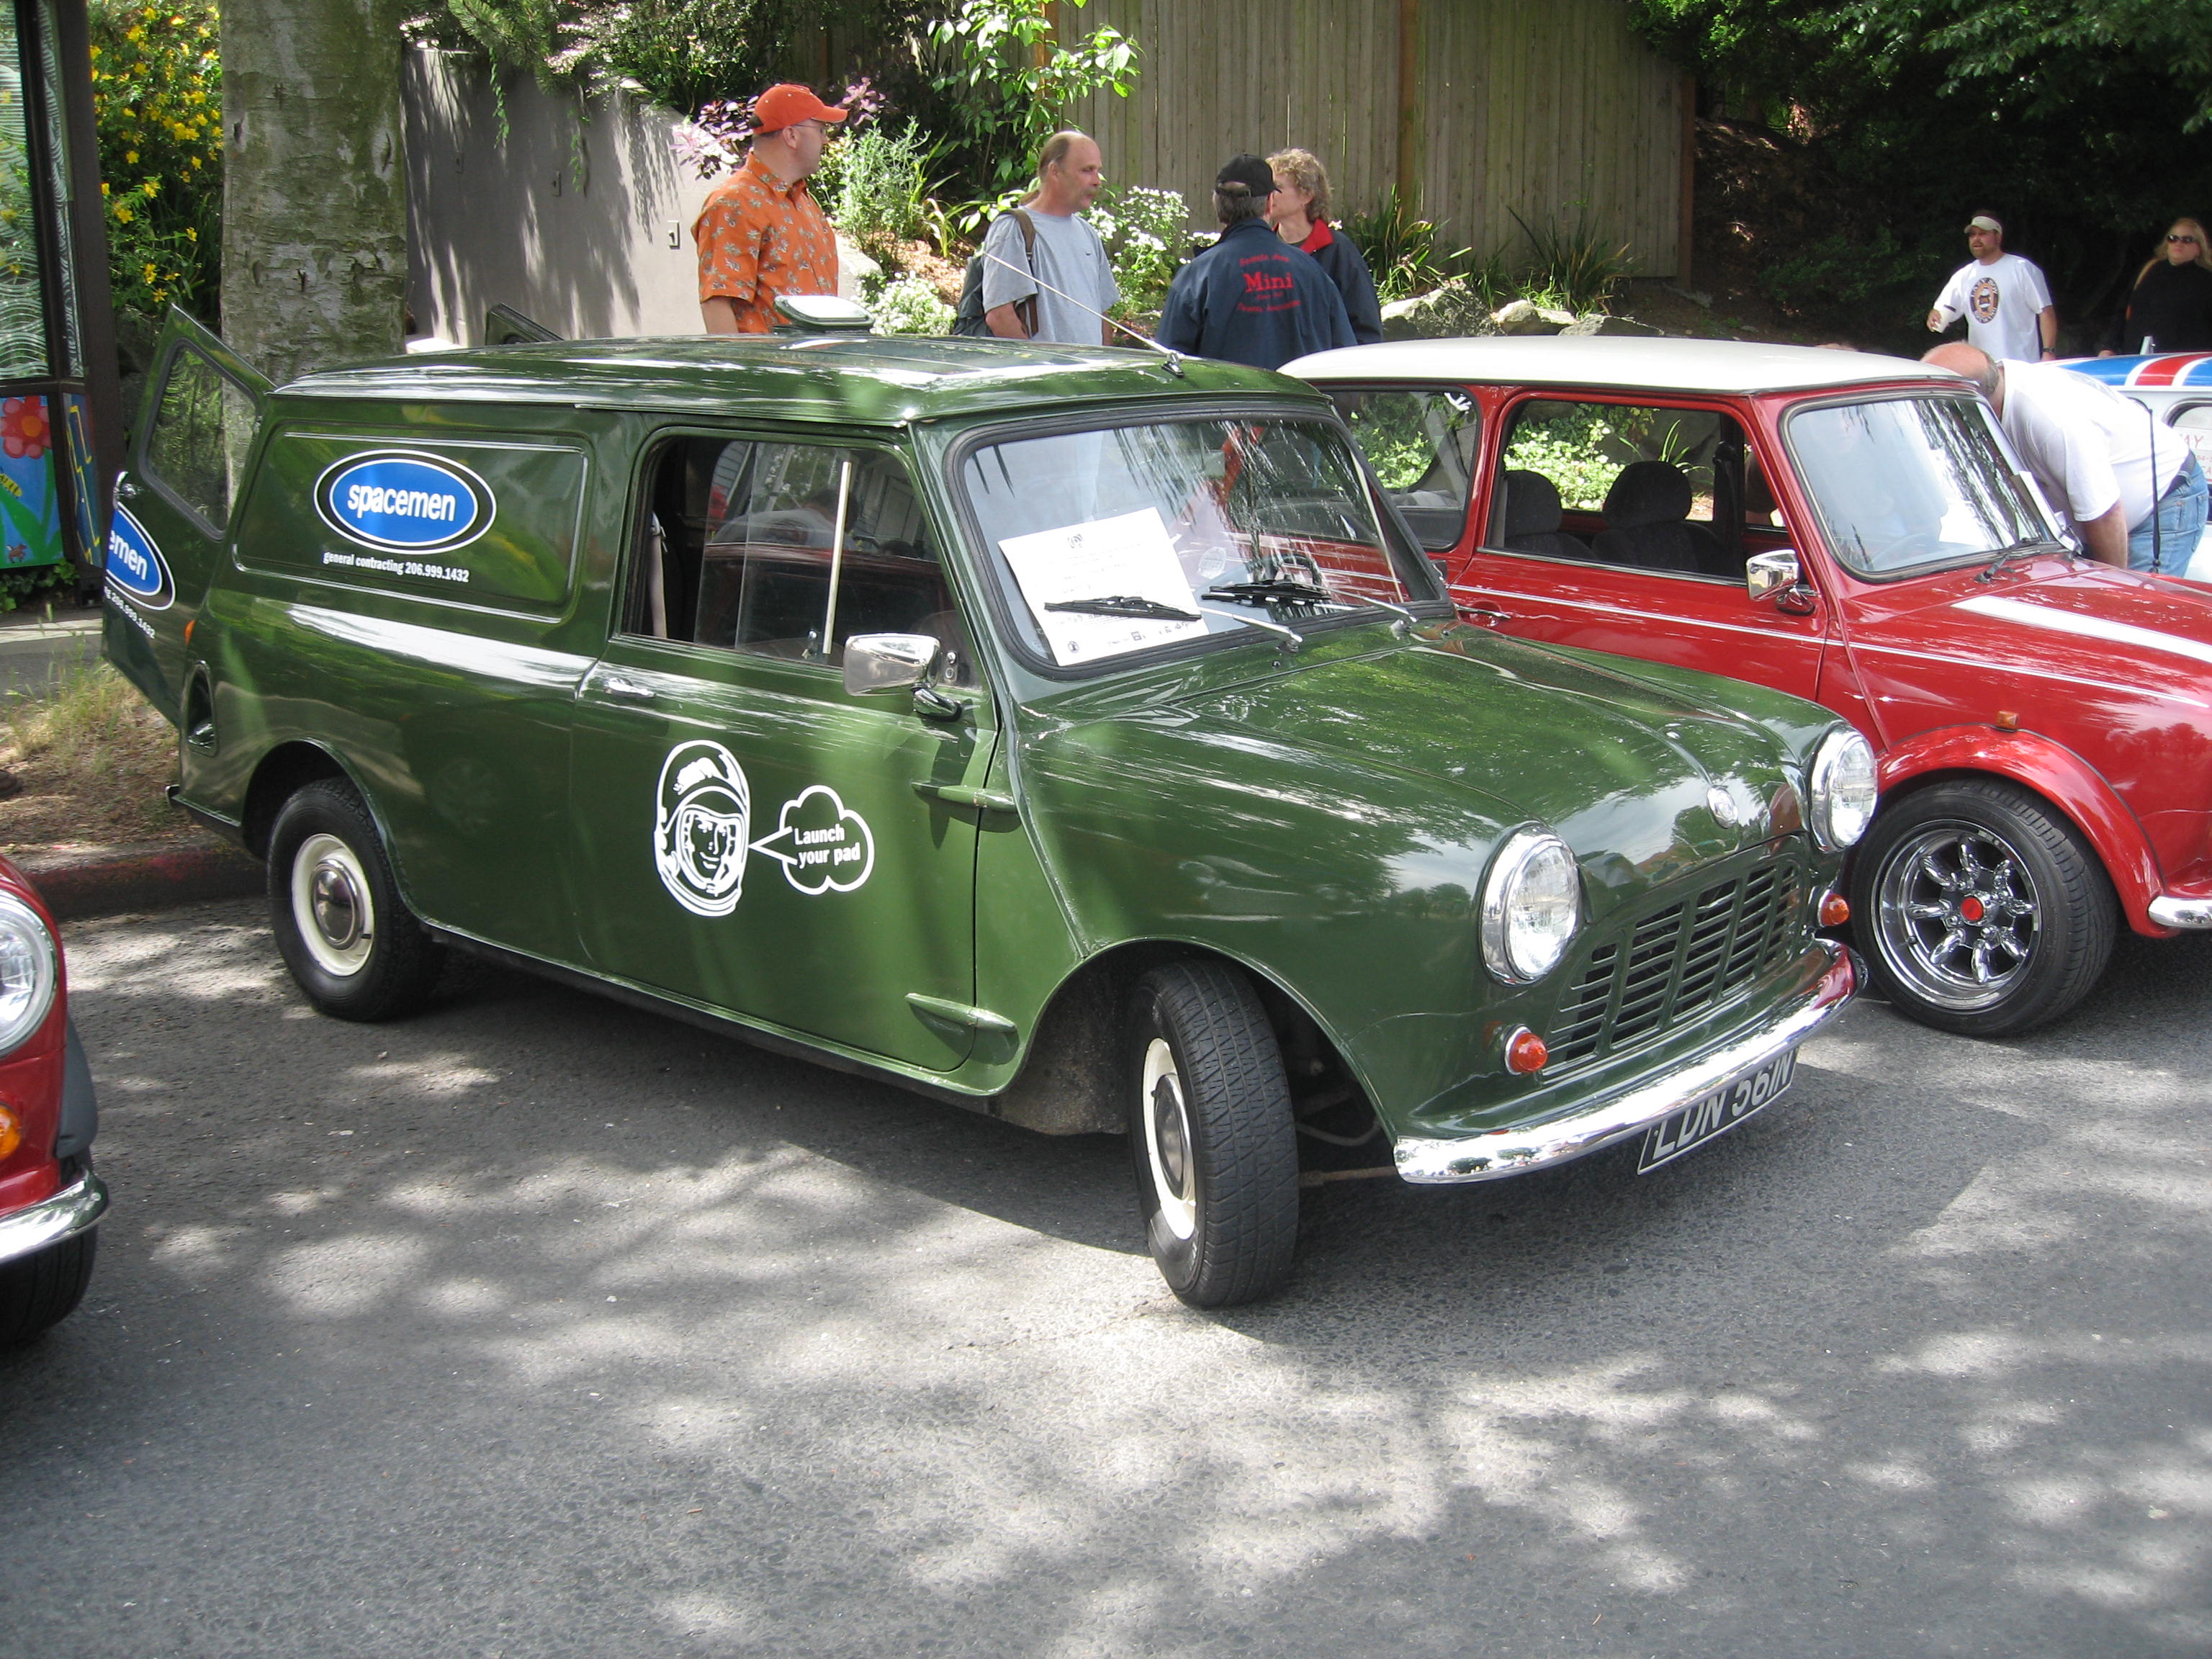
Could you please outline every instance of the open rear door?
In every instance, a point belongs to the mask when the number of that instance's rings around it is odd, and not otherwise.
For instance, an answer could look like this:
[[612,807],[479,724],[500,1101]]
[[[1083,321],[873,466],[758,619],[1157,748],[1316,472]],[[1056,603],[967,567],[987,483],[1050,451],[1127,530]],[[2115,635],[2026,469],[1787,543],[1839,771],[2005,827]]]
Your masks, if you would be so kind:
[[189,636],[218,559],[225,556],[236,492],[270,384],[210,332],[173,306],[156,349],[154,366],[118,479],[105,559],[104,653],[174,725],[184,726],[185,687],[191,659]]

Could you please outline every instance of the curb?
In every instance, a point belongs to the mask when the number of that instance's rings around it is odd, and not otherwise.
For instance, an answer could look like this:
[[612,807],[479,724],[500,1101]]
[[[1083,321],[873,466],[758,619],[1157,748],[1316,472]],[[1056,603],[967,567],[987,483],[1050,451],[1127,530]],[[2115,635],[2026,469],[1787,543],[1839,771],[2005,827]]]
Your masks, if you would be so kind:
[[267,880],[263,865],[239,848],[217,845],[110,854],[43,866],[21,859],[16,860],[57,920],[67,921],[264,893]]

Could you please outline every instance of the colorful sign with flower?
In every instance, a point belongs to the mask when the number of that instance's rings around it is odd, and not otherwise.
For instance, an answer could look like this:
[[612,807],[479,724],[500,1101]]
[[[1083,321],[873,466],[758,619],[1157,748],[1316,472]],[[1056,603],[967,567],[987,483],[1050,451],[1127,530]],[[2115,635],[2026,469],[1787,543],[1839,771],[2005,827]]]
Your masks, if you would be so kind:
[[64,557],[59,503],[53,478],[53,435],[47,398],[34,395],[0,399],[0,568],[59,563]]

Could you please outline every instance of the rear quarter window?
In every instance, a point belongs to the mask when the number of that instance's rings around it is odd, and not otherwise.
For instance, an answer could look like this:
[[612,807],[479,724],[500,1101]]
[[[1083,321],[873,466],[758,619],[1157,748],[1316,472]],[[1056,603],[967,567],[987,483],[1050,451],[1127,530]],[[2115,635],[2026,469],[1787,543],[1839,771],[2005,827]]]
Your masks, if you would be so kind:
[[400,430],[345,434],[294,429],[272,437],[239,520],[236,556],[240,568],[341,587],[542,615],[563,610],[571,590],[587,465],[580,448],[549,441],[420,438]]

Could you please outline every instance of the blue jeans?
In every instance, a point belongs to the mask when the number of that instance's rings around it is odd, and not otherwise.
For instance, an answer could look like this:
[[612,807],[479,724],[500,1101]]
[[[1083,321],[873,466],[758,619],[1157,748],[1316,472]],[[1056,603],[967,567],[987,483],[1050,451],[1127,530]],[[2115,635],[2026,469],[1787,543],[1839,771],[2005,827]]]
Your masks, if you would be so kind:
[[[2129,532],[2129,566],[2134,570],[2180,575],[2186,571],[2208,518],[2208,485],[2202,468],[2192,453],[2154,509]],[[2156,546],[2154,543],[2154,526],[2156,529]]]

